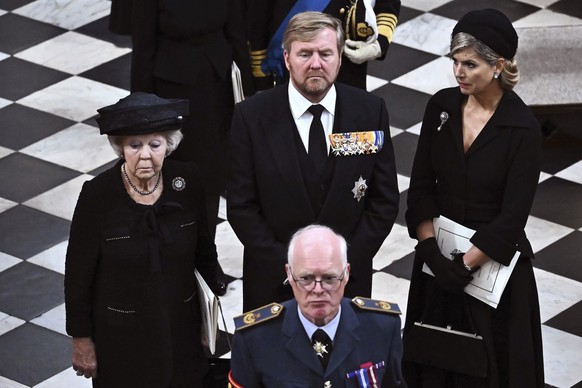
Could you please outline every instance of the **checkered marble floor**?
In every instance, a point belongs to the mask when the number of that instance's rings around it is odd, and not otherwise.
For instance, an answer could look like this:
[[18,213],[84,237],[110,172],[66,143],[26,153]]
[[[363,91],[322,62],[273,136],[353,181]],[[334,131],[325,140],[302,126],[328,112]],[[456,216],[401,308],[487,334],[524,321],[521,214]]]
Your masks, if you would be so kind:
[[[0,279],[0,388],[33,387],[55,388],[90,387],[89,381],[76,377],[70,366],[70,341],[64,330],[63,280],[65,251],[72,214],[82,183],[112,165],[115,157],[104,137],[99,136],[94,119],[97,108],[113,103],[128,94],[131,45],[127,38],[106,31],[110,2],[103,0],[0,0],[0,183]],[[392,232],[374,260],[373,296],[399,303],[405,314],[414,242],[408,238],[403,219],[412,161],[424,107],[431,94],[443,87],[454,85],[446,53],[449,34],[457,19],[470,9],[496,7],[504,11],[519,29],[538,28],[545,34],[554,34],[554,27],[582,27],[582,3],[577,0],[435,0],[404,0],[401,16],[387,60],[370,65],[369,89],[386,100],[390,115],[402,196],[401,213]],[[544,141],[543,172],[527,229],[536,251],[535,270],[541,300],[546,378],[549,387],[582,387],[582,134],[580,115],[570,114],[555,120],[557,131]],[[232,316],[242,313],[242,247],[226,219],[223,202],[216,240],[222,266],[232,280],[222,302],[229,332],[233,331]],[[551,60],[556,72],[555,82],[575,82],[581,75],[561,72],[567,66],[560,58],[546,57],[542,48],[538,53],[540,60]],[[578,66],[582,61],[582,51],[574,51]],[[224,345],[221,354],[229,357]],[[524,80],[534,75],[522,74]]]

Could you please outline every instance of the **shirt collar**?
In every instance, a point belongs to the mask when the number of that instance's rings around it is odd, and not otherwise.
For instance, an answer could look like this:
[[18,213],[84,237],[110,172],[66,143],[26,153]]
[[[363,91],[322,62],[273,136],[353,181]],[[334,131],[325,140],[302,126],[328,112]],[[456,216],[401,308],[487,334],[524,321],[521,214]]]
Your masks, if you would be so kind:
[[[290,107],[292,115],[295,120],[302,116],[313,103],[304,97],[295,87],[291,81],[288,82],[288,91]],[[333,116],[335,115],[335,109],[337,94],[335,85],[332,86],[324,98],[318,103],[321,105]]]
[[298,315],[301,322],[310,340],[317,329],[323,329],[328,335],[333,342],[339,324],[341,313],[341,306],[340,304],[338,312],[334,318],[330,322],[324,326],[319,327],[314,324],[307,319],[303,314],[298,305],[297,307]]

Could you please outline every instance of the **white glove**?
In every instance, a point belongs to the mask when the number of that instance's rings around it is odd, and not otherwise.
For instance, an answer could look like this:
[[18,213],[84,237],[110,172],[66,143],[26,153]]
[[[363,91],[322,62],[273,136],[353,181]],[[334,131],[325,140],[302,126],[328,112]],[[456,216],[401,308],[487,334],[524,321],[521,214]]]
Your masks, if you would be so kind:
[[352,62],[356,64],[360,64],[370,60],[375,59],[381,56],[381,48],[379,43],[376,39],[371,42],[355,41],[349,39],[345,41],[344,52],[345,56]]

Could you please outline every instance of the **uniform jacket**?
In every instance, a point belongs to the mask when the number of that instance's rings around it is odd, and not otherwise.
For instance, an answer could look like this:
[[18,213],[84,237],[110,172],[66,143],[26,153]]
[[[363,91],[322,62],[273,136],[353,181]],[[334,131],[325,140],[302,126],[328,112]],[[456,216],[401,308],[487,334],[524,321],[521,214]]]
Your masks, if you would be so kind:
[[[492,387],[544,387],[543,362],[539,305],[532,265],[533,252],[524,230],[538,182],[541,158],[541,130],[530,110],[513,91],[505,91],[495,112],[466,153],[463,151],[461,106],[465,97],[457,88],[443,89],[432,97],[427,106],[416,153],[408,195],[408,207],[406,218],[411,237],[416,238],[416,228],[420,222],[442,215],[477,231],[470,241],[491,258],[507,266],[517,249],[521,255],[505,289],[497,310],[471,297],[466,298],[478,333],[483,336],[489,360],[488,376],[484,386]],[[406,338],[408,328],[419,319],[428,303],[432,312],[438,311],[436,325],[448,324],[453,315],[463,311],[458,299],[441,290],[435,291],[434,278],[422,272],[423,258],[416,257],[414,262],[403,341],[406,353]],[[409,386],[423,386],[416,380],[424,378],[422,373],[405,363],[405,377]],[[444,111],[450,116],[439,131],[440,115]]]
[[[208,365],[200,344],[200,322],[194,273],[195,266],[209,280],[216,279],[216,248],[208,233],[202,192],[199,187],[199,176],[190,165],[166,160],[163,167],[164,193],[154,206],[136,204],[125,191],[120,172],[120,162],[84,185],[77,204],[72,222],[66,261],[65,283],[66,325],[68,334],[74,337],[92,337],[95,342],[98,366],[98,384],[107,388],[136,386],[156,388],[173,384],[185,384],[203,376]],[[172,180],[181,178],[186,183],[182,191],[176,190]]]
[[236,332],[233,339],[231,363],[232,377],[236,382],[246,388],[253,387],[276,388],[325,387],[324,382],[330,382],[330,387],[359,387],[354,379],[347,379],[346,374],[359,369],[361,364],[368,362],[377,363],[384,361],[385,366],[376,370],[382,387],[404,387],[401,372],[402,345],[400,335],[400,319],[398,315],[365,310],[353,306],[349,299],[343,298],[341,305],[341,313],[340,322],[333,343],[333,350],[325,372],[299,319],[296,300],[285,301],[283,313],[276,318]]
[[[377,154],[350,156],[329,156],[336,159],[329,187],[321,186],[327,193],[317,214],[311,203],[305,186],[294,137],[297,130],[290,111],[287,86],[278,87],[258,94],[236,106],[231,130],[230,167],[227,189],[228,220],[244,247],[244,310],[250,310],[275,301],[284,301],[292,296],[290,288],[283,285],[287,245],[293,233],[299,229],[313,223],[327,225],[345,237],[348,243],[348,259],[351,264],[352,274],[346,292],[348,296],[371,296],[372,259],[389,233],[397,216],[399,195],[387,111],[383,100],[364,91],[336,83],[337,98],[333,132],[345,132],[377,130],[384,130],[384,148]],[[359,202],[351,191],[361,176],[369,187]]]
[[[249,43],[251,51],[251,61],[253,65],[253,74],[256,80],[257,88],[262,89],[272,86],[272,78],[258,73],[255,64],[263,58],[269,42],[295,3],[295,0],[254,0],[249,2],[248,9],[248,19]],[[381,53],[380,60],[385,58],[398,18],[400,10],[400,0],[375,0],[374,10],[379,28],[378,41],[381,47]],[[347,57],[343,57],[342,66],[337,80],[365,90],[367,67],[365,63],[360,65],[352,63]],[[352,4],[352,0],[330,0],[323,12],[331,15],[343,22],[346,9]]]
[[132,7],[132,78],[131,87],[132,91],[154,92],[153,76],[184,85],[196,85],[197,77],[209,77],[205,72],[208,62],[219,79],[230,80],[231,64],[235,59],[241,70],[246,93],[252,94],[252,80],[250,76],[250,67],[246,44],[244,20],[240,0],[198,0],[194,1],[172,0],[141,0]]

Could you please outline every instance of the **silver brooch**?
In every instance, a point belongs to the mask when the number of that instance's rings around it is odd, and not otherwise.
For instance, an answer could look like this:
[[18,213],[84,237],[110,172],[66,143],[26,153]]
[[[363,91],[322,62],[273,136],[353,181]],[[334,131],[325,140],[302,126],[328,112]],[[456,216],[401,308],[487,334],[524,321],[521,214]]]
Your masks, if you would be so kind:
[[180,177],[175,177],[172,181],[172,188],[177,191],[182,191],[186,187],[186,183],[184,178]]
[[351,191],[353,192],[355,200],[356,198],[358,202],[359,202],[364,195],[368,187],[366,183],[366,181],[361,175],[358,180],[357,182],[356,180],[354,187]]
[[444,111],[440,113],[440,117],[441,123],[437,128],[437,131],[440,131],[444,123],[448,120],[449,116],[447,112]]

